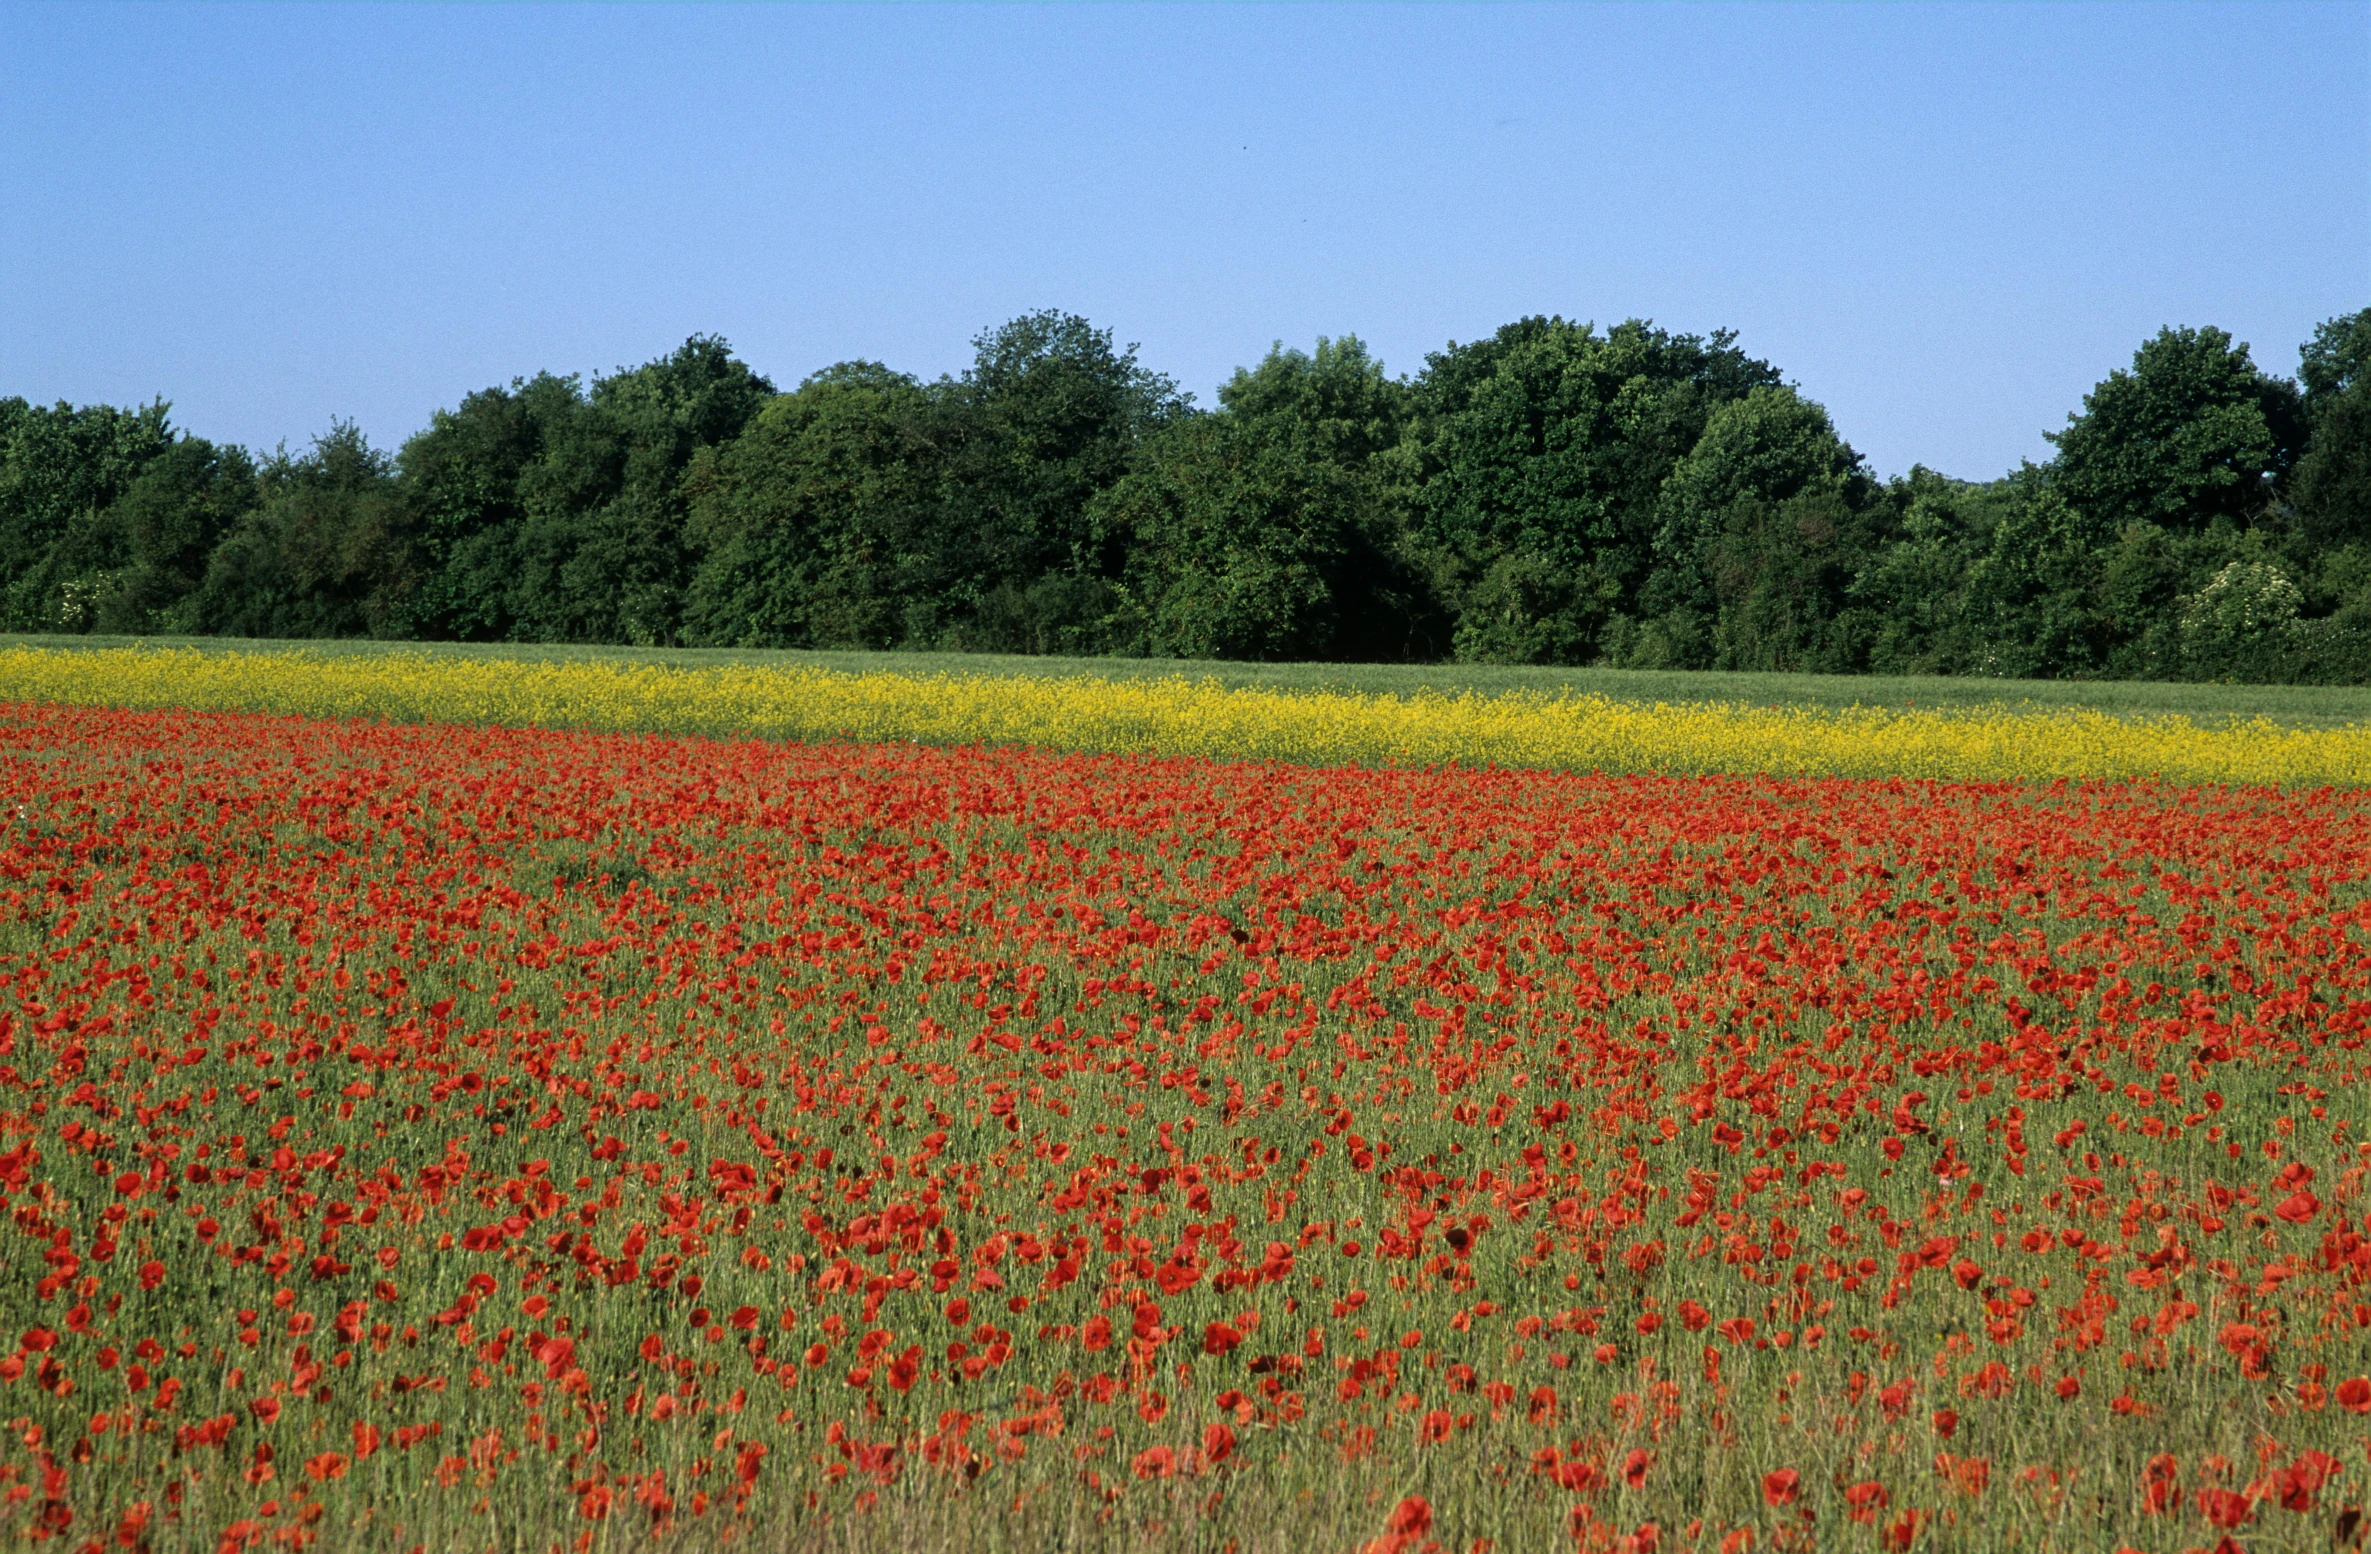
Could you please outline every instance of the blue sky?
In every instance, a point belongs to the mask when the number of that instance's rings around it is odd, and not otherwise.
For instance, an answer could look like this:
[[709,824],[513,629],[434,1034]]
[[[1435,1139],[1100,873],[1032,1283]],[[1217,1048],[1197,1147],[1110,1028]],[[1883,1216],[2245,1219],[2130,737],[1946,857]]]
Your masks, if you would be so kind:
[[2041,435],[2162,324],[2220,324],[2286,374],[2315,321],[2371,304],[2371,5],[873,6],[0,6],[0,395],[122,403],[164,395],[191,430],[252,445],[301,444],[342,415],[390,446],[469,390],[538,370],[607,371],[714,331],[780,384],[856,355],[925,375],[960,370],[980,329],[1037,306],[1085,313],[1210,403],[1215,385],[1269,346],[1354,331],[1395,371],[1528,312],[1735,330],[1822,403],[1876,468],[1987,477],[2049,451]]

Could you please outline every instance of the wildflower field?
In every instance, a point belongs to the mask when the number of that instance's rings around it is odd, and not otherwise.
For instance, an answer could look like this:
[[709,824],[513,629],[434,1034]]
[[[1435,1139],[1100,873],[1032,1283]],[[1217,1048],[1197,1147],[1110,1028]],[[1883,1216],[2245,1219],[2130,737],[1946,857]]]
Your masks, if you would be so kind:
[[2245,742],[2168,741],[2124,782],[1747,775],[1395,764],[1391,747],[1328,748],[1335,765],[1023,747],[1017,726],[921,727],[910,687],[878,699],[910,723],[769,724],[754,691],[718,727],[831,742],[623,732],[655,705],[427,694],[314,677],[88,682],[20,651],[0,655],[0,1195],[15,1235],[0,1312],[0,1529],[59,1550],[1190,1549],[1444,1551],[2358,1549],[2371,1475],[2371,1130],[2362,1079],[2371,1012],[2371,798],[2342,785],[2352,745],[2244,772]]
[[[460,656],[414,649],[59,647],[22,643],[0,646],[0,699],[115,706],[292,713],[322,717],[946,745],[1018,745],[1096,753],[1146,753],[1323,764],[1500,766],[1606,772],[1732,772],[1999,780],[2138,777],[2293,787],[2371,783],[2371,721],[2309,722],[2242,713],[2206,718],[2077,704],[1898,707],[1731,700],[1648,701],[1593,691],[1414,689],[1397,692],[1223,681],[1209,674],[1044,674],[896,668],[897,655],[867,655],[877,666],[853,671],[816,662],[825,655],[767,655],[768,661],[674,665],[611,652],[577,657]],[[2240,706],[2265,701],[2261,688],[2236,688]]]

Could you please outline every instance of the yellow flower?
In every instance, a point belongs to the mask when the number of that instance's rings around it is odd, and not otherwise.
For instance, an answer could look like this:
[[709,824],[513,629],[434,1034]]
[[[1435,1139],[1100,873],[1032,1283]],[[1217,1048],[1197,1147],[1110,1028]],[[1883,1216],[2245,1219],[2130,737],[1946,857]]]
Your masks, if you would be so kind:
[[1590,694],[1376,694],[1227,687],[1207,680],[872,671],[745,665],[678,667],[600,659],[556,661],[461,657],[399,649],[376,653],[125,648],[79,651],[20,646],[0,649],[0,697],[18,701],[291,714],[306,716],[947,745],[1022,744],[1069,750],[1262,759],[1318,764],[1454,764],[1619,772],[1759,772],[1785,775],[2015,780],[2151,777],[2184,784],[2356,785],[2371,779],[2371,728],[2289,728],[2261,718],[2204,725],[2182,716],[2118,716],[2092,710],[2000,706],[1974,710],[1778,707],[1711,702],[1641,704]]

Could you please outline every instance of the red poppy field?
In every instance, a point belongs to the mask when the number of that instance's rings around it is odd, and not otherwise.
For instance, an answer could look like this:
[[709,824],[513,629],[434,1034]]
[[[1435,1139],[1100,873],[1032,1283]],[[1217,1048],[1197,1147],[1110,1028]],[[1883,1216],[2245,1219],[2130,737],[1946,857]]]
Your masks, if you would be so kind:
[[0,1193],[12,1223],[0,1365],[0,1520],[9,1539],[70,1549],[1196,1548],[1381,1550],[2311,1549],[2360,1547],[2371,1434],[2371,1137],[2360,1096],[2371,992],[2371,817],[2360,794],[1355,770],[917,748],[832,747],[24,707],[0,711]]

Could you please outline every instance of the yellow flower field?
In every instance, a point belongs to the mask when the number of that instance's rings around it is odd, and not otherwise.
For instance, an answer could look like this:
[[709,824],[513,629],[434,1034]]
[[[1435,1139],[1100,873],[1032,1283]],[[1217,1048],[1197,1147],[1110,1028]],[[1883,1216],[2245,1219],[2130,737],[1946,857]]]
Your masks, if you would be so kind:
[[1160,753],[1328,764],[1457,764],[1619,772],[1727,772],[1996,780],[2151,777],[2179,783],[2350,785],[2371,781],[2371,727],[2295,728],[2260,719],[2202,723],[2188,718],[1997,706],[1977,711],[1627,702],[1594,695],[1387,694],[1232,688],[1201,680],[862,672],[741,665],[673,667],[617,661],[543,662],[458,658],[394,649],[381,654],[275,651],[213,655],[176,647],[67,651],[22,646],[0,649],[0,700],[278,713],[319,717],[960,745],[1023,744],[1071,751]]

